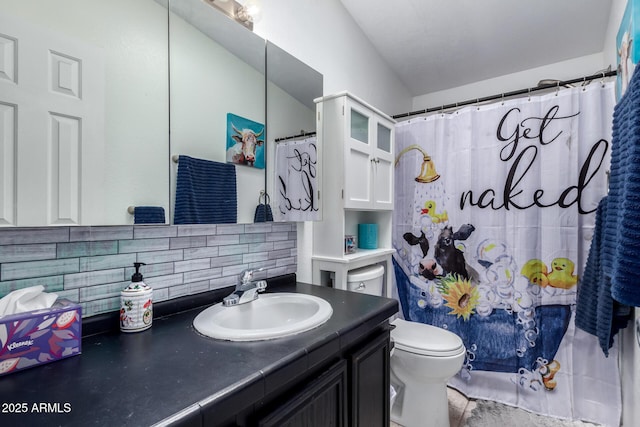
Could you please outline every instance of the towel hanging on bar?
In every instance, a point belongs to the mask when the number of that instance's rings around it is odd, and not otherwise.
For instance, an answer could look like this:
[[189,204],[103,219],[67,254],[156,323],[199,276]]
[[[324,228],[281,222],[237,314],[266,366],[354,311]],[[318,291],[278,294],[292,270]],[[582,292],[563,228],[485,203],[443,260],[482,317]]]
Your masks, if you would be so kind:
[[234,164],[222,163],[180,155],[178,165],[176,188],[176,197],[174,211],[174,224],[212,224],[237,223],[237,204],[236,171]]
[[128,211],[134,215],[134,224],[165,224],[165,211],[163,207],[157,206],[136,206],[134,207],[129,207]]
[[270,204],[270,198],[268,194],[264,190],[260,190],[259,202],[256,208],[254,216],[254,223],[263,222],[269,222],[273,221],[273,217],[272,210]]

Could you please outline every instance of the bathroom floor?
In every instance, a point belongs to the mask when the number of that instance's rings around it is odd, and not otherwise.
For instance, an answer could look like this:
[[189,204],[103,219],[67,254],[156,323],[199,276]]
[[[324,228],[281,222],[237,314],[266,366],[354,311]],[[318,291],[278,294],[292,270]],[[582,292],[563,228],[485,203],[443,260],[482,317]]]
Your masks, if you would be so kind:
[[[467,421],[472,415],[472,411],[476,408],[477,404],[475,400],[467,399],[465,396],[454,389],[448,388],[449,411],[450,427],[471,427],[478,424],[478,415],[472,423],[468,425]],[[513,418],[514,422],[518,420],[517,425],[524,425],[552,427],[578,427],[582,426],[587,427],[598,427],[594,424],[577,421],[567,421],[528,413],[522,410],[514,408],[514,410],[519,412],[518,417]],[[504,422],[509,422],[511,416],[505,413],[497,419],[491,420],[483,420],[479,423],[484,425],[487,421],[492,425],[501,424],[505,425]],[[398,424],[391,422],[390,427],[403,427]]]
[[471,415],[472,410],[476,407],[476,401],[467,399],[463,394],[452,388],[447,388],[447,391],[449,403],[449,409],[450,427],[463,427],[466,421]]

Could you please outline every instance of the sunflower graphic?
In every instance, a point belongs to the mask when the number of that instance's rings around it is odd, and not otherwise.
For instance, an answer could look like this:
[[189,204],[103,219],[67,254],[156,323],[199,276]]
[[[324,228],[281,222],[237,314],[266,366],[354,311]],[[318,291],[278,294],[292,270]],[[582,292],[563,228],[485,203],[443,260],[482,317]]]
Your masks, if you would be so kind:
[[447,301],[445,305],[453,310],[447,314],[455,314],[458,318],[462,316],[465,321],[468,321],[471,314],[474,314],[474,309],[478,304],[480,296],[476,287],[472,285],[470,281],[459,276],[449,274],[439,282],[438,288],[444,299]]

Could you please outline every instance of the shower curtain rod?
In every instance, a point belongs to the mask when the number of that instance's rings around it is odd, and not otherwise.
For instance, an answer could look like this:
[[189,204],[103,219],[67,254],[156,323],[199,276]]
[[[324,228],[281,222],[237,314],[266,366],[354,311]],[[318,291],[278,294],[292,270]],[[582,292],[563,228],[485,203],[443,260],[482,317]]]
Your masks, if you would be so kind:
[[277,143],[281,141],[298,138],[307,136],[311,136],[316,135],[316,132],[314,131],[310,132],[306,132],[302,131],[300,134],[284,137],[279,138],[275,139],[276,144]]
[[570,84],[585,82],[597,79],[615,76],[617,75],[617,71],[609,71],[574,79],[536,86],[537,87],[523,89],[485,97],[468,100],[461,102],[444,105],[437,107],[424,109],[422,110],[399,114],[392,116],[395,119],[413,116],[432,112],[436,112],[446,110],[493,100],[502,99],[509,97],[526,94],[537,91],[550,89]]

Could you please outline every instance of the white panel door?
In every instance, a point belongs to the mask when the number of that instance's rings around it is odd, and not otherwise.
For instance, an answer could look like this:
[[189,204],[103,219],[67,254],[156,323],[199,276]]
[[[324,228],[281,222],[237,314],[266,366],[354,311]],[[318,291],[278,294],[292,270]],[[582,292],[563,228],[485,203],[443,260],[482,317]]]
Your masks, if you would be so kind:
[[[3,156],[0,165],[2,184],[0,188],[0,225],[15,225],[20,226],[65,224],[100,223],[99,195],[83,191],[84,184],[91,183],[91,188],[98,188],[104,177],[102,165],[104,161],[104,59],[100,48],[82,44],[63,35],[2,15],[0,20],[0,152]],[[92,218],[88,213],[89,206],[98,213]]]

